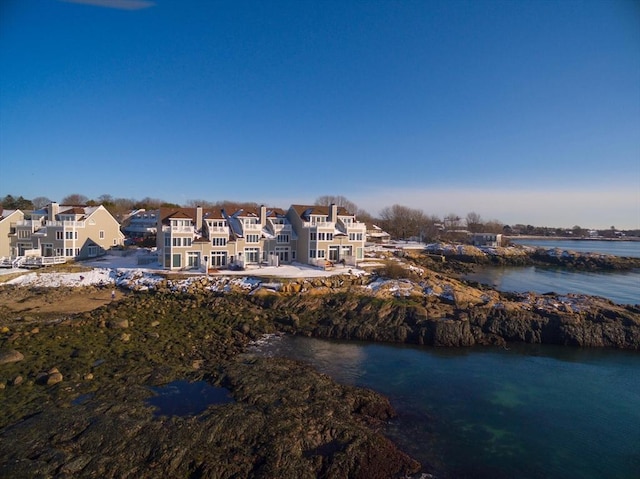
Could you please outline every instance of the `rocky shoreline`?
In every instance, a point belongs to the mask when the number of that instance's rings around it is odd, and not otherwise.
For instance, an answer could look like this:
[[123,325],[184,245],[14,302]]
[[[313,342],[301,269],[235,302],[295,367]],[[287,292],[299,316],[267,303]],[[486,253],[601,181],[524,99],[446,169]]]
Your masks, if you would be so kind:
[[[274,332],[320,337],[406,343],[445,347],[496,345],[518,342],[640,349],[640,307],[582,295],[503,294],[425,267],[432,259],[408,260],[401,265],[403,276],[392,279],[394,267],[368,277],[345,274],[324,278],[251,281],[249,289],[229,280],[199,277],[185,284],[166,279],[149,288],[135,285],[120,299],[91,310],[74,314],[0,312],[0,391],[4,410],[0,423],[0,477],[178,477],[193,478],[244,477],[332,477],[393,478],[425,473],[430,469],[407,456],[384,436],[385,423],[395,414],[387,399],[374,392],[340,385],[299,362],[281,359],[253,358],[242,354],[249,342]],[[213,406],[194,416],[157,416],[147,400],[155,393],[149,388],[181,379],[200,381],[227,388],[235,401]],[[19,287],[1,286],[0,296],[22,302],[21,295],[31,294],[44,301],[68,300],[70,292],[62,288],[26,290]],[[91,298],[99,293],[99,288],[91,285],[80,292]]]

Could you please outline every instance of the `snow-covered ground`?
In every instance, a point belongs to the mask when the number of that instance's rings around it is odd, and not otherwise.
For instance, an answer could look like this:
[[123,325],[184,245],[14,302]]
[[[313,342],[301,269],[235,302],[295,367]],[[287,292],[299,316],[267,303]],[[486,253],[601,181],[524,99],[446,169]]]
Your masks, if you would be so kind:
[[[45,268],[34,271],[22,269],[0,269],[0,275],[12,273],[24,273],[19,276],[1,284],[27,286],[54,287],[67,286],[111,285],[127,287],[150,288],[157,282],[167,279],[171,279],[169,272],[162,269],[157,262],[142,266],[138,265],[138,254],[130,254],[126,256],[116,255],[108,255],[89,261],[85,261],[79,264],[93,269],[89,271],[69,273],[59,272],[50,272]],[[362,269],[338,266],[329,270],[301,264],[290,265],[253,267],[240,271],[225,270],[218,273],[209,274],[209,278],[235,278],[234,283],[245,283],[249,285],[254,285],[256,281],[250,278],[257,276],[263,277],[304,278],[323,277],[340,274],[346,274],[361,275],[366,273]],[[181,277],[188,274],[190,278],[177,281],[175,285],[187,284],[206,275],[203,271],[181,272]]]

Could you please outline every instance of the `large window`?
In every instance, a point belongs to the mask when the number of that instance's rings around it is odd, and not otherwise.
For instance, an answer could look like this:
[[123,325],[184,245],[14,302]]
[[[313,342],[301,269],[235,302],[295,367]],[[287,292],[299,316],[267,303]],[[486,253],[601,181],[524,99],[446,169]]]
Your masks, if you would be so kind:
[[179,254],[173,254],[172,257],[172,267],[176,268],[180,268],[181,266],[181,255]]
[[188,252],[187,255],[187,263],[188,267],[193,268],[198,268],[200,265],[200,253],[196,252]]
[[246,242],[249,243],[258,243],[259,241],[259,235],[255,234],[248,234],[250,235],[246,235]]
[[260,249],[258,248],[246,248],[244,249],[245,257],[245,263],[258,263],[260,259]]
[[277,242],[280,243],[289,243],[290,239],[288,238],[290,238],[289,234],[279,234],[277,237]]
[[281,262],[288,262],[289,260],[289,248],[281,247],[275,247],[275,252]]
[[217,267],[226,266],[227,262],[227,253],[225,252],[211,252],[211,267]]

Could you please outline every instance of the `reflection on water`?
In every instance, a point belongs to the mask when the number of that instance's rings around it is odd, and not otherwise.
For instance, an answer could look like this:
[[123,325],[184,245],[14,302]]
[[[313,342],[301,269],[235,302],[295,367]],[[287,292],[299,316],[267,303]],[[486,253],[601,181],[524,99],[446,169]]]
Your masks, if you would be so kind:
[[307,362],[341,382],[374,389],[389,397],[400,416],[389,425],[388,432],[403,449],[418,459],[439,477],[508,478],[637,478],[640,464],[640,355],[634,352],[595,350],[534,345],[512,345],[509,350],[488,348],[434,349],[351,342],[339,342],[297,337],[282,337],[255,348],[254,352],[274,356],[283,356]]
[[465,276],[465,279],[486,284],[500,291],[519,292],[531,292],[541,293],[554,292],[559,294],[574,293],[584,294],[604,297],[620,304],[635,304],[640,303],[640,271],[598,272],[570,271],[559,269],[529,267],[486,267]]

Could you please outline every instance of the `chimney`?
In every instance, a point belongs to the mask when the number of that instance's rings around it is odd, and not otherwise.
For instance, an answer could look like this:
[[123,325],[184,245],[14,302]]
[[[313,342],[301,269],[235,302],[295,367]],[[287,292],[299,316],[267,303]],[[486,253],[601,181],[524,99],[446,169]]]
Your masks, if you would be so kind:
[[328,220],[330,222],[334,222],[334,224],[337,220],[337,206],[335,203],[331,203],[330,208]]
[[196,220],[195,228],[196,230],[200,230],[203,226],[202,221],[203,223],[203,209],[201,206],[197,206],[196,209]]
[[266,208],[265,204],[260,206],[259,219],[261,227],[264,227],[266,224]]
[[49,216],[49,221],[56,221],[56,219],[59,213],[59,204],[56,202],[52,202],[49,206],[49,212],[48,210]]

